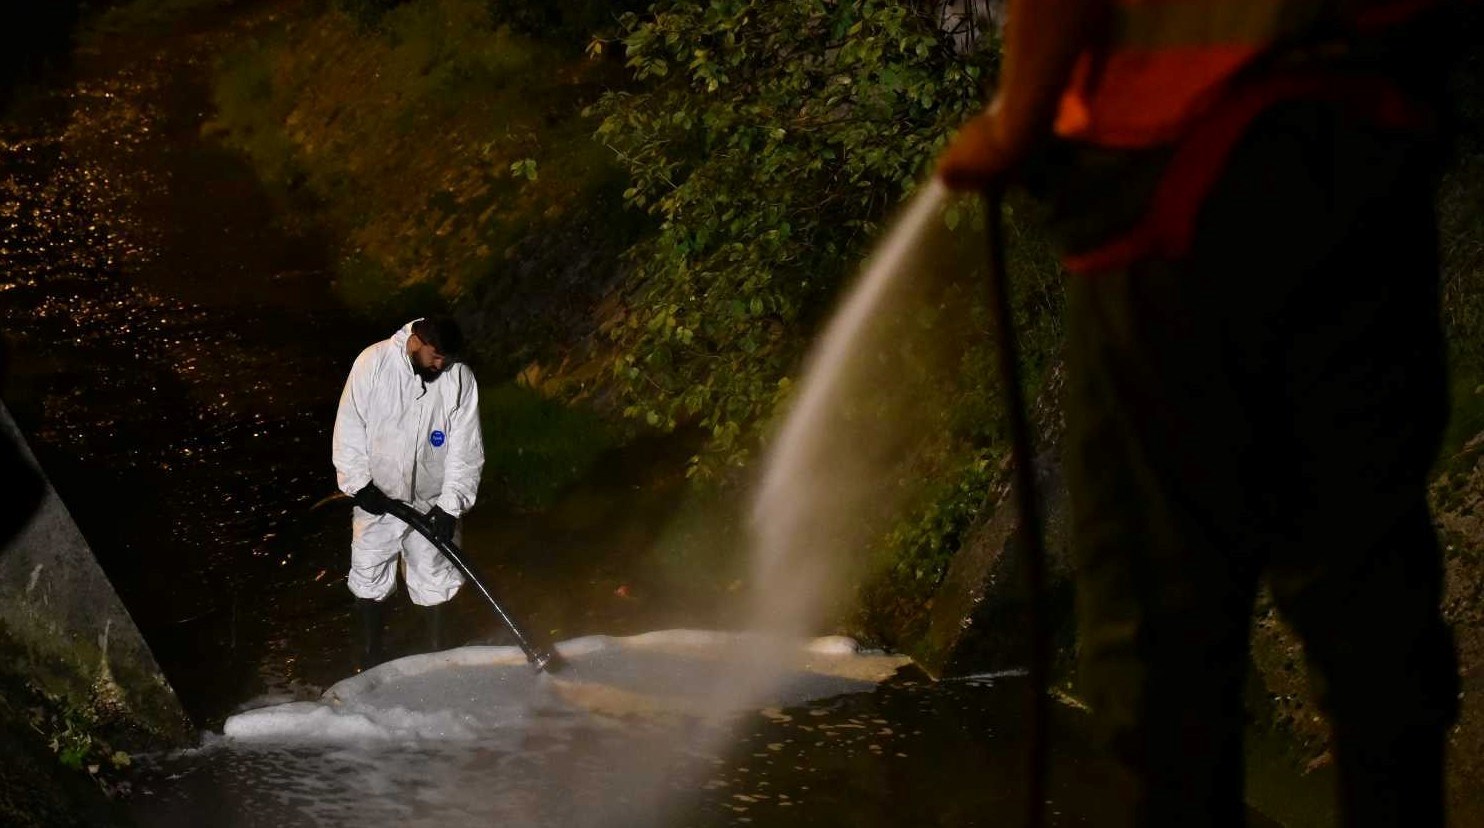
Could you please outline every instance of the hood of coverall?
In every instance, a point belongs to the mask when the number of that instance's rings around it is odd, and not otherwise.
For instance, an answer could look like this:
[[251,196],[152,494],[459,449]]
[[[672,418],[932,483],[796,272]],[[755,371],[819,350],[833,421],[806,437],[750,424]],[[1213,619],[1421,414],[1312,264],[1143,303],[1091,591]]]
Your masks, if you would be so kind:
[[414,369],[406,349],[411,332],[410,322],[388,339],[370,346],[357,358],[343,393],[335,431],[335,461],[341,489],[351,494],[369,480],[393,498],[409,502],[423,511],[436,504],[451,514],[460,515],[473,504],[484,459],[478,414],[478,390],[472,371],[461,361],[448,366],[436,382],[425,382]]

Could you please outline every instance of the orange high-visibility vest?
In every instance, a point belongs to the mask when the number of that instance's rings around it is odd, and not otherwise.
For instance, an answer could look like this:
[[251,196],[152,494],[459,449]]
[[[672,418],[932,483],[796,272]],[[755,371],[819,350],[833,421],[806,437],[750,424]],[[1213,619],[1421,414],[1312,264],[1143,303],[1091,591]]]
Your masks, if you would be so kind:
[[1437,6],[1437,0],[1114,0],[1105,40],[1095,49],[1081,55],[1059,106],[1054,132],[1062,138],[1115,148],[1151,147],[1176,141],[1190,123],[1220,101],[1229,84],[1244,68],[1276,47],[1312,32],[1336,33],[1376,31],[1406,21],[1416,13]]

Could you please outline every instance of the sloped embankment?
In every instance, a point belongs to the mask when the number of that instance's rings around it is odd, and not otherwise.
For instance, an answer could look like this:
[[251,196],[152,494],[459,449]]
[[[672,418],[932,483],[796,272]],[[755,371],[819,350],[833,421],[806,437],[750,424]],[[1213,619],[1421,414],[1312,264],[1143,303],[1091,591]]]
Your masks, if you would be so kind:
[[277,32],[222,58],[214,92],[217,115],[205,128],[248,155],[265,183],[280,194],[292,220],[328,224],[339,240],[336,289],[351,305],[386,315],[457,302],[483,351],[485,369],[506,376],[592,329],[595,307],[620,272],[619,256],[641,227],[642,218],[621,208],[623,177],[604,149],[590,139],[593,125],[581,112],[603,89],[622,82],[622,69],[611,62],[587,60],[492,24],[486,5],[476,0],[434,0],[397,6],[372,23],[359,21],[334,8],[286,22]]

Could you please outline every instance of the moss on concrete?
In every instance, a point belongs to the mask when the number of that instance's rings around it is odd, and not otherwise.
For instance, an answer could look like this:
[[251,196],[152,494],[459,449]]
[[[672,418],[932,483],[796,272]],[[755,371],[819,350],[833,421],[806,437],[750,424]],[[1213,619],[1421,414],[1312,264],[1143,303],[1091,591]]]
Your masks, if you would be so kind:
[[[48,696],[15,671],[19,647],[0,630],[0,718],[0,749],[4,770],[0,775],[0,824],[22,828],[52,828],[56,826],[107,826],[131,824],[118,802],[109,795],[119,791],[116,765],[108,760],[114,752],[105,734],[106,725],[86,734],[88,749],[79,751],[85,735],[75,731],[73,740],[57,739],[55,750],[51,741],[63,733],[53,731],[52,723],[68,719],[68,702]],[[63,763],[63,750],[75,748],[68,758],[73,767]],[[97,722],[95,718],[73,714],[72,718]]]

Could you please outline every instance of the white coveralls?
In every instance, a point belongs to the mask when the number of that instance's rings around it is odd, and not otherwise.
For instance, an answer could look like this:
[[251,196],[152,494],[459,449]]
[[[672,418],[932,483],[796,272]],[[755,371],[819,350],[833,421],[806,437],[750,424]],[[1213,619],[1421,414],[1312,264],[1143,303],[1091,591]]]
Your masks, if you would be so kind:
[[[425,383],[415,372],[407,350],[411,322],[388,339],[368,347],[357,357],[342,394],[333,433],[333,458],[340,490],[352,496],[371,481],[389,497],[410,503],[422,513],[436,505],[457,519],[474,504],[484,458],[478,408],[478,390],[473,373],[464,363],[452,363],[435,382]],[[356,506],[353,510],[353,534],[348,588],[357,597],[382,601],[395,590],[397,558],[403,559],[408,595],[417,606],[433,606],[450,600],[461,586],[465,578],[431,543],[391,514],[375,516]]]

